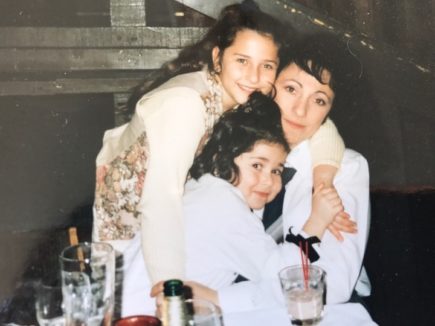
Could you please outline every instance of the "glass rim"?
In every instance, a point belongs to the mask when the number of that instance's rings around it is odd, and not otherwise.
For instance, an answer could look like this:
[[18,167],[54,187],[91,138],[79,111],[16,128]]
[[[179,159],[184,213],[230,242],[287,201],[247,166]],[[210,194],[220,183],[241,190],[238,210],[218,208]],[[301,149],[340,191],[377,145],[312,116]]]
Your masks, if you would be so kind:
[[[88,264],[90,263],[90,259],[89,257],[82,259],[76,258],[72,258],[64,257],[64,254],[68,251],[79,248],[85,248],[83,247],[91,248],[95,246],[105,247],[108,251],[109,252],[114,252],[114,250],[113,246],[108,243],[102,242],[90,242],[86,241],[84,242],[78,242],[80,243],[74,245],[70,245],[64,248],[61,252],[58,257],[61,262],[70,263],[82,262]],[[98,259],[102,259],[104,261],[110,258],[109,256],[105,257],[101,256],[103,257],[98,257]]]
[[[287,266],[281,269],[278,273],[278,277],[281,278],[287,278],[284,274],[288,271],[299,271],[303,269],[301,264],[298,265],[293,265]],[[326,275],[326,271],[319,266],[310,264],[308,267],[309,269],[317,272],[320,278],[323,274],[324,277]]]

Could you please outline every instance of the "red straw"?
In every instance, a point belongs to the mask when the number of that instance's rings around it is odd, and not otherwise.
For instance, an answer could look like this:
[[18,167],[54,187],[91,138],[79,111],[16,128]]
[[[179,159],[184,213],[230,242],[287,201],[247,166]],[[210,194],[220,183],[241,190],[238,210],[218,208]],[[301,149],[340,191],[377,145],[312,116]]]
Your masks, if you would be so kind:
[[308,257],[309,257],[308,253],[309,254],[308,250],[309,250],[308,242],[305,242],[305,248],[306,266],[306,275],[305,279],[306,289],[308,289],[309,271],[309,266],[310,262]]
[[308,290],[309,268],[308,251],[308,244],[309,243],[305,242],[305,253],[304,250],[302,248],[302,243],[300,240],[299,245],[300,253],[301,257],[303,274],[304,279],[305,289]]

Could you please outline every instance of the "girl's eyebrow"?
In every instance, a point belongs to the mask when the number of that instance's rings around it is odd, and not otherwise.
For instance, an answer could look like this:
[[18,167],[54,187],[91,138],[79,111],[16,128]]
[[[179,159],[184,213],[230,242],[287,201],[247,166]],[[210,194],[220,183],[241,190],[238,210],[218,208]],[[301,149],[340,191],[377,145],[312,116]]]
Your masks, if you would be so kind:
[[269,159],[267,157],[259,156],[250,156],[250,159],[256,159],[264,161],[268,161]]
[[[246,58],[251,58],[251,56],[241,53],[236,52],[232,55],[239,56]],[[273,63],[277,65],[278,63],[278,61],[276,60],[265,60],[265,62],[269,62]]]
[[250,58],[250,56],[242,53],[241,53],[236,52],[232,54],[234,55],[241,56],[241,57]]
[[265,60],[265,62],[270,62],[275,64],[278,65],[278,61],[276,60]]
[[[254,156],[249,158],[254,159],[256,159],[267,162],[267,161],[271,161],[266,157],[260,156]],[[285,162],[281,162],[280,164],[279,162],[279,166],[283,168],[284,168],[285,164]]]

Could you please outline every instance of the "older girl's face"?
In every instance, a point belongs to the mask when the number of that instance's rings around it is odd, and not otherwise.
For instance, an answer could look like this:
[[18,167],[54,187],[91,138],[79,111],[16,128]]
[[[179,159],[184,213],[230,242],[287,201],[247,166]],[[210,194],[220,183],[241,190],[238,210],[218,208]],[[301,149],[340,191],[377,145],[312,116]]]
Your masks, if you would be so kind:
[[221,53],[219,49],[215,47],[212,52],[214,65],[219,77],[223,90],[223,106],[225,110],[232,108],[237,105],[247,102],[249,95],[255,91],[260,91],[265,94],[270,92],[275,79],[278,65],[278,48],[272,38],[248,29],[238,31],[232,44]]
[[334,93],[328,84],[330,80],[330,73],[324,69],[322,79],[326,84],[322,84],[314,77],[303,70],[293,63],[280,72],[275,84],[276,90],[276,95],[275,99],[281,110],[282,124],[286,138],[291,148],[295,147],[299,143],[311,137],[319,128],[330,111],[334,98]]
[[238,182],[235,186],[241,191],[248,205],[252,209],[261,209],[277,195],[281,188],[281,176],[287,154],[283,147],[278,144],[272,144],[263,142],[259,142],[254,145],[253,149],[249,152],[244,153],[235,158],[235,163],[239,170],[239,175]]

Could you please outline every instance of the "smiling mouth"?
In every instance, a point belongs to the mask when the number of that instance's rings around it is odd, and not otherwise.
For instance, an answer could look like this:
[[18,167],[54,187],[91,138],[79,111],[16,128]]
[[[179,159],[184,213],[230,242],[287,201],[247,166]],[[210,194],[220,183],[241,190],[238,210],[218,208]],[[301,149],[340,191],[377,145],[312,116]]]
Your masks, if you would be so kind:
[[299,129],[303,129],[305,126],[294,122],[286,119],[283,119],[287,125],[288,125],[294,128]]
[[256,193],[259,197],[267,199],[269,195],[269,193],[265,192],[261,192],[257,191]]
[[249,93],[250,94],[257,90],[257,88],[253,87],[243,86],[245,85],[238,84],[239,88],[245,92]]

